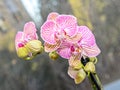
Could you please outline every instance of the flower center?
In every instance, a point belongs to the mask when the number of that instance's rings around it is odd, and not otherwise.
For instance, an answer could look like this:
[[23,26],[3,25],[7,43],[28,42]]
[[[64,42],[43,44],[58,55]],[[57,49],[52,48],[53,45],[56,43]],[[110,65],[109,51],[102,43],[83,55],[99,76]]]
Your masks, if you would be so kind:
[[75,50],[74,46],[70,46],[72,47],[70,48],[73,53]]
[[63,30],[56,32],[57,39],[58,37],[60,40],[64,40],[65,38],[66,32]]
[[78,47],[74,50],[79,53],[81,52],[81,48]]

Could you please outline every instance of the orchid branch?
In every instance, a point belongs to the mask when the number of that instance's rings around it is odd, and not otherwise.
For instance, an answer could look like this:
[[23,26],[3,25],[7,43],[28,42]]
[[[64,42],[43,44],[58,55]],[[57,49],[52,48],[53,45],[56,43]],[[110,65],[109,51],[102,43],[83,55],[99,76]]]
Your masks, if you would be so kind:
[[99,48],[96,43],[95,37],[91,30],[86,26],[79,26],[77,23],[77,19],[75,16],[71,15],[59,14],[55,12],[53,12],[49,14],[45,23],[41,26],[40,35],[44,42],[44,47],[41,41],[39,41],[36,28],[34,22],[29,22],[24,25],[24,27],[23,31],[19,31],[16,35],[15,40],[15,45],[18,57],[22,58],[26,60],[30,60],[34,58],[36,55],[40,54],[44,51],[48,53],[49,53],[49,57],[54,60],[55,60],[60,56],[63,58],[68,59],[69,64],[68,71],[68,75],[74,80],[76,84],[80,84],[88,75],[88,77],[91,83],[93,90],[103,90],[101,82],[95,70],[95,65],[94,65],[97,61],[96,55],[97,57],[100,53],[101,52]]

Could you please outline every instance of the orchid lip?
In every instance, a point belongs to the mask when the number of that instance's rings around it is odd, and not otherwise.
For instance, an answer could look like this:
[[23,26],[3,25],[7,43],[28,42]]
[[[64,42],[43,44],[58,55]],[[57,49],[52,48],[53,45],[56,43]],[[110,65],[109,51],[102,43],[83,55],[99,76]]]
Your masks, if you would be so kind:
[[71,47],[71,51],[74,52],[75,50],[75,49],[72,45]]
[[18,46],[19,47],[24,47],[24,44],[23,43],[19,43]]

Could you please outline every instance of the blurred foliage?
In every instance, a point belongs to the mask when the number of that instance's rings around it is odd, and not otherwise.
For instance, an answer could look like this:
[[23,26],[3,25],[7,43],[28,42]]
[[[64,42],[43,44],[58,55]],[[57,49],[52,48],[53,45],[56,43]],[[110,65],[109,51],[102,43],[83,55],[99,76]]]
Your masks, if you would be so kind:
[[15,51],[14,40],[15,36],[14,38],[15,34],[15,31],[12,30],[9,32],[10,31],[6,32],[5,36],[3,33],[0,33],[0,36],[3,38],[0,38],[0,41],[3,41],[1,42],[0,43],[0,50],[4,50],[5,49],[11,51],[9,52],[14,52]]
[[71,6],[73,14],[77,17],[79,25],[85,25],[89,27],[91,29],[93,29],[92,23],[90,19],[89,10],[90,7],[89,2],[91,1],[87,0],[83,0],[85,1],[79,0],[68,0]]

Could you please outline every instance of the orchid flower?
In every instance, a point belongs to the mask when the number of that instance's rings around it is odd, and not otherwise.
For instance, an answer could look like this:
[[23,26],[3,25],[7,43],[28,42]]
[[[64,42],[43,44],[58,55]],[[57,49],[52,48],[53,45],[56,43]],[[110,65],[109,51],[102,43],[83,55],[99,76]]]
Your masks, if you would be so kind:
[[[61,44],[61,46],[57,51],[58,53],[61,57],[69,59],[69,67],[68,72],[69,76],[75,80],[75,84],[76,82],[77,84],[84,80],[85,76],[84,71],[82,69],[82,65],[80,60],[82,56],[83,58],[90,57],[95,57],[100,53],[100,49],[98,47],[96,43],[95,38],[93,34],[89,28],[85,26],[78,26],[78,32],[81,36],[82,37],[78,39],[80,40],[76,43],[72,43],[64,42],[65,43]],[[92,63],[92,68],[87,68],[89,67],[87,66],[91,66],[91,62],[90,65],[87,65],[85,68],[85,70],[90,71],[95,71],[94,65]]]
[[37,29],[36,31],[35,24],[33,22],[29,22],[24,25],[24,29],[22,33],[22,31],[19,31],[16,35],[15,42],[16,50],[21,47],[22,47],[28,42],[32,40],[37,40],[38,38],[37,34],[36,33]]
[[63,41],[75,42],[79,40],[79,36],[80,38],[81,36],[77,34],[77,22],[76,17],[75,17],[71,15],[60,15],[57,13],[53,13],[55,12],[49,14],[46,22],[42,25],[41,30],[41,36],[42,38],[45,42],[44,47],[45,45],[45,51],[47,52],[51,52],[57,50],[60,46]]
[[39,40],[38,42],[38,36],[36,32],[37,31],[35,27],[35,24],[33,22],[29,22],[24,25],[24,29],[22,33],[22,31],[20,31],[16,34],[15,41],[15,45],[17,53],[19,57],[29,59],[30,57],[30,60],[33,56],[33,54],[36,54],[40,52],[42,44]]
[[[98,47],[96,43],[95,38],[93,34],[89,28],[85,26],[79,26],[77,27],[78,31],[78,32],[81,36],[82,37],[78,39],[80,40],[76,43],[67,42],[63,42],[59,48],[57,50],[58,54],[62,57],[70,60],[68,60],[69,64],[68,75],[72,78],[74,79],[75,83],[77,83],[77,84],[83,81],[84,80],[86,75],[84,70],[82,69],[82,65],[80,59],[81,61],[81,57],[85,58],[88,57],[95,57],[100,53],[100,49]],[[89,66],[88,64],[85,68],[85,70],[90,71],[95,71],[94,65],[92,65],[92,69],[90,65]],[[91,64],[93,62],[89,63]],[[90,68],[87,67],[90,66]]]
[[74,56],[79,55],[79,60],[82,56],[85,57],[95,57],[100,53],[100,49],[98,47],[96,43],[95,38],[93,34],[89,28],[85,26],[79,26],[77,27],[78,31],[78,32],[81,36],[82,37],[78,39],[80,40],[76,43],[74,43],[68,42],[70,43],[66,42],[63,42],[63,43],[59,49],[57,50],[59,55],[64,58],[69,59],[70,59],[71,56]]

